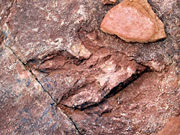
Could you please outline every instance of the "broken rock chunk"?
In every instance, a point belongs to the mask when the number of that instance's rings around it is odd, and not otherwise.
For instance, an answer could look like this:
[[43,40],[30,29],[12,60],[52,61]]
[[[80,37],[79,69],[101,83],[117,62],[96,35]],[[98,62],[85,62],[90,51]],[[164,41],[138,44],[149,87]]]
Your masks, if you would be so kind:
[[116,0],[103,0],[101,1],[105,4],[112,4],[116,3]]
[[151,7],[148,3],[147,0],[125,0],[110,10],[105,16],[101,24],[101,30],[105,32],[110,34],[114,34],[126,41],[129,42],[138,42],[142,43],[151,42],[155,41],[159,39],[165,38],[166,36],[164,29],[164,25],[158,17],[156,16]]

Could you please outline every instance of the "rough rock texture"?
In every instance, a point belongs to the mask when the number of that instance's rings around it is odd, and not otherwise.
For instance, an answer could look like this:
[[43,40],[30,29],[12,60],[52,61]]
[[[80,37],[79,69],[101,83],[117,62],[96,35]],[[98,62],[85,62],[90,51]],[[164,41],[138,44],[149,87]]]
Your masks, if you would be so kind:
[[124,0],[119,4],[111,9],[105,16],[101,24],[101,30],[105,32],[110,34],[114,34],[126,41],[129,42],[141,42],[143,43],[155,41],[159,39],[165,38],[166,36],[164,29],[164,25],[158,17],[157,17],[148,3],[147,0]]
[[[27,131],[33,134],[36,131],[42,134],[48,133],[51,134],[75,134],[123,134],[127,135],[140,134],[155,134],[161,130],[172,116],[177,116],[180,112],[180,100],[179,96],[180,92],[180,65],[179,61],[180,57],[180,48],[179,44],[180,34],[180,10],[178,0],[153,0],[149,1],[154,11],[164,24],[167,35],[166,39],[157,42],[144,44],[134,43],[127,43],[115,36],[103,33],[99,28],[104,16],[113,7],[110,5],[103,5],[100,0],[66,0],[62,1],[56,0],[51,1],[47,0],[16,0],[14,1],[0,1],[4,3],[1,9],[5,14],[1,14],[1,18],[4,18],[1,24],[1,37],[0,41],[1,45],[1,61],[2,65],[0,90],[3,90],[1,96],[3,110],[2,114],[11,113],[1,118],[0,124],[4,134],[9,133],[17,133],[22,134]],[[20,82],[13,78],[25,76],[18,73],[23,70],[27,74],[31,81],[30,85],[26,78],[18,78]],[[20,69],[16,67],[14,63],[7,61],[14,59],[20,65]],[[50,110],[44,119],[42,115],[49,106]],[[14,103],[17,108],[16,114],[11,107]],[[24,110],[25,106],[29,109],[30,115]],[[21,129],[15,130],[19,125],[23,125]],[[54,103],[54,107],[50,107],[50,103]],[[18,99],[14,94],[19,94]],[[10,92],[7,89],[13,88]],[[24,97],[30,95],[27,99]],[[23,120],[24,117],[29,120]],[[12,54],[11,58],[8,54]],[[11,101],[6,102],[7,99]],[[117,3],[122,1],[118,0]],[[38,85],[38,88],[34,87]]]
[[[130,59],[125,55],[119,53],[114,50],[109,50],[105,48],[94,47],[93,50],[89,49],[89,50],[94,52],[93,56],[86,61],[82,62],[76,59],[71,55],[64,52],[60,52],[57,57],[51,59],[43,62],[44,63],[37,67],[33,67],[39,71],[45,73],[40,76],[38,72],[34,72],[44,87],[53,97],[59,101],[64,99],[63,104],[64,104],[70,107],[82,108],[101,102],[104,97],[115,87],[119,85],[123,86],[129,81],[133,79],[133,75],[139,74],[145,70],[145,67],[139,65],[134,61]],[[72,58],[71,61],[67,59]]]
[[[105,14],[105,12],[109,10],[112,6],[103,6],[101,2],[97,1],[76,1],[72,0],[67,2],[51,1],[36,1],[17,1],[11,9],[12,11],[9,15],[9,17],[3,27],[3,33],[7,36],[9,33],[9,41],[7,44],[7,46],[11,47],[16,54],[24,63],[37,62],[42,62],[56,56],[60,51],[64,51],[69,53],[75,57],[81,60],[90,57],[93,52],[84,53],[85,50],[87,52],[85,41],[91,46],[91,43],[100,47],[105,47],[114,49],[119,52],[131,57],[140,63],[149,67],[155,70],[162,70],[167,65],[173,62],[172,59],[178,61],[179,55],[179,48],[178,44],[179,34],[179,20],[178,15],[179,13],[178,2],[174,1],[170,4],[166,1],[162,2],[152,1],[152,5],[154,4],[155,9],[156,13],[160,12],[159,15],[163,20],[162,20],[166,25],[166,29],[168,36],[165,40],[154,43],[144,45],[140,44],[130,44],[126,43],[114,36],[107,35],[99,31],[99,26]],[[168,10],[160,5],[167,5]]]
[[10,10],[12,6],[14,1],[12,0],[0,0],[0,30],[3,23],[4,23],[8,16],[10,12]]
[[34,78],[29,71],[27,71],[24,67],[14,55],[10,50],[0,47],[0,61],[1,65],[0,70],[0,135],[11,134],[52,134],[56,133],[61,134],[72,134],[72,133],[76,134],[76,130],[71,121],[67,117],[60,109],[56,109],[54,105],[55,105],[53,101],[47,93],[43,91],[42,87],[40,85]]
[[97,106],[92,107],[80,112],[80,111],[76,110],[72,110],[64,108],[65,113],[67,113],[75,122],[78,126],[79,129],[82,134],[91,135],[91,134],[95,135],[96,133],[101,134],[115,134],[119,135],[123,134],[132,135],[136,134],[141,135],[152,135],[158,132],[172,115],[178,115],[180,112],[179,103],[180,105],[180,77],[176,76],[175,70],[172,66],[167,72],[159,73],[152,72],[143,74],[143,75],[127,87],[115,95],[110,96],[110,98],[105,99],[105,101]]
[[115,4],[116,2],[116,0],[103,0],[101,1],[105,4]]
[[179,117],[174,117],[169,120],[169,121],[163,129],[163,130],[158,133],[157,135],[179,135],[180,133],[180,117],[178,116]]

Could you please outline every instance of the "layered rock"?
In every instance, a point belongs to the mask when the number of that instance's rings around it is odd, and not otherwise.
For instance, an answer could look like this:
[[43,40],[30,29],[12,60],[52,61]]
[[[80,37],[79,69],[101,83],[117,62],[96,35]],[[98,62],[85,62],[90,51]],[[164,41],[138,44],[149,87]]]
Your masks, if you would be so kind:
[[[79,129],[82,134],[92,135],[99,134],[117,134],[132,135],[136,134],[145,135],[156,135],[158,131],[162,129],[166,124],[169,117],[178,115],[180,112],[179,104],[180,102],[180,76],[176,75],[176,67],[172,67],[167,71],[162,73],[158,73],[152,72],[143,74],[142,76],[115,95],[111,95],[108,99],[107,97],[104,102],[99,104],[96,106],[88,108],[83,111],[76,110],[72,110],[62,106],[60,106],[74,121],[78,126]],[[175,133],[179,131],[178,126],[179,118],[175,118],[171,123],[174,127],[165,127],[165,131]]]
[[152,42],[166,37],[166,35],[164,29],[164,25],[158,17],[157,17],[148,3],[147,0],[125,0],[121,2],[121,3],[114,7],[110,10],[108,12],[105,16],[101,24],[101,30],[105,32],[110,34],[114,34],[126,41],[129,42],[142,42],[140,43]]
[[[24,132],[33,133],[66,134],[77,134],[78,129],[82,134],[123,134],[127,135],[132,134],[155,134],[161,130],[171,117],[179,114],[179,75],[180,71],[179,66],[179,46],[178,42],[179,38],[179,20],[178,16],[180,12],[177,0],[166,0],[162,1],[156,0],[149,1],[155,12],[162,20],[166,26],[167,38],[157,42],[144,44],[124,42],[118,37],[103,33],[99,28],[99,26],[105,14],[112,6],[110,5],[104,6],[100,0],[96,1],[88,0],[76,0],[54,1],[45,0],[41,1],[28,0],[17,0],[8,8],[7,12],[4,16],[0,42],[6,39],[4,43],[0,45],[10,49],[15,53],[12,57],[8,55],[1,50],[3,58],[1,62],[3,65],[7,65],[7,69],[2,66],[2,73],[3,78],[0,86],[7,94],[1,97],[11,97],[6,95],[10,94],[14,98],[9,98],[10,102],[2,102],[3,109],[0,111],[5,114],[0,123],[3,133],[16,133],[23,134]],[[29,75],[30,80],[34,80],[29,73],[29,70],[37,80],[32,82],[30,86],[24,87],[25,84],[29,85],[29,82],[24,79],[20,78],[22,83],[15,83],[13,78],[19,76],[18,69],[14,64],[8,64],[8,57],[12,60],[14,55],[25,65],[26,69],[22,66],[23,71]],[[20,102],[15,102],[18,112],[14,112],[11,105],[13,104],[16,98],[9,90],[8,86],[20,92]],[[74,126],[61,111],[66,113],[76,126],[76,132]],[[57,110],[50,107],[53,102],[58,103]],[[46,110],[48,107],[52,110],[46,115]],[[39,91],[43,88],[46,93]],[[33,88],[38,85],[42,88]],[[9,118],[12,123],[9,127]],[[28,93],[30,98],[25,98]],[[21,108],[23,113],[18,113]],[[25,106],[19,103],[25,103],[27,110]],[[50,97],[54,98],[51,101]]]
[[[100,48],[96,47],[97,50],[93,49],[95,51],[93,55],[88,60],[84,61],[79,61],[69,54],[65,52],[61,52],[58,56],[55,57],[50,60],[45,61],[37,67],[35,66],[34,72],[44,87],[46,89],[47,89],[52,96],[59,101],[62,100],[61,102],[67,106],[71,107],[80,108],[82,109],[91,105],[97,104],[103,100],[105,96],[109,94],[111,90],[117,86],[123,86],[130,82],[129,81],[133,80],[133,76],[139,74],[145,70],[145,68],[129,58],[125,55],[117,52],[113,50],[109,50],[106,48]],[[91,52],[93,51],[90,49],[88,50]],[[73,58],[68,60],[69,57]],[[36,71],[40,71],[40,75],[38,72]]]

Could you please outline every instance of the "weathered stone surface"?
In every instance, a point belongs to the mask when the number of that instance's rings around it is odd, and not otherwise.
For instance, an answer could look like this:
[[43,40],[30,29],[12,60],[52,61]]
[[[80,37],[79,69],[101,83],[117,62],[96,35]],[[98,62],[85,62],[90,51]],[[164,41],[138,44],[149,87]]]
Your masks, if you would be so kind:
[[0,70],[0,135],[11,134],[68,134],[76,134],[76,130],[70,120],[64,115],[60,109],[56,109],[53,102],[47,93],[43,91],[40,85],[32,76],[30,72],[26,70],[23,66],[11,52],[7,49],[1,47],[0,52],[0,61],[1,65]]
[[104,97],[115,87],[119,85],[125,85],[129,81],[133,79],[133,75],[138,74],[144,71],[146,67],[139,65],[134,61],[129,58],[125,55],[115,51],[116,50],[109,50],[106,48],[102,48],[90,46],[93,47],[87,49],[94,52],[93,56],[92,56],[87,60],[82,62],[75,58],[71,55],[64,52],[59,53],[56,57],[50,59],[37,66],[34,66],[34,68],[41,73],[34,71],[34,72],[44,87],[44,88],[48,90],[53,97],[59,101],[62,100],[61,102],[69,107],[82,108],[101,102]]
[[141,42],[143,43],[155,41],[159,39],[165,38],[166,36],[164,29],[164,25],[158,17],[157,17],[148,3],[147,0],[124,0],[119,4],[111,9],[105,16],[101,24],[101,30],[105,32],[110,34],[114,34],[118,36],[124,40],[128,42]]
[[163,130],[158,133],[157,135],[179,135],[180,133],[180,117],[178,116],[179,117],[174,117],[169,120],[169,121],[163,129]]
[[116,2],[116,0],[103,0],[101,1],[105,4],[115,4]]
[[124,89],[117,94],[108,98],[102,103],[90,108],[88,108],[84,111],[72,110],[65,107],[61,106],[65,113],[72,117],[80,131],[83,134],[91,135],[100,134],[135,135],[133,134],[142,135],[155,135],[168,121],[169,117],[174,116],[180,113],[179,102],[180,104],[180,76],[176,76],[176,71],[174,67],[171,67],[167,72],[161,73],[157,73],[153,72],[144,74],[134,82]]
[[13,5],[14,1],[15,0],[0,0],[0,30],[1,28],[1,27],[4,23],[10,13],[10,10]]
[[[62,1],[36,0],[17,0],[10,8],[9,12],[3,21],[2,37],[6,39],[5,46],[10,47],[28,68],[31,69],[42,85],[57,101],[64,112],[70,115],[82,134],[120,134],[130,135],[133,134],[153,134],[161,130],[169,118],[179,113],[179,85],[178,80],[180,72],[179,60],[180,56],[179,35],[179,19],[180,10],[178,0],[153,0],[149,1],[154,11],[165,25],[167,35],[167,39],[156,42],[144,44],[124,42],[118,37],[103,33],[99,28],[101,22],[104,16],[112,7],[111,5],[103,5],[100,0],[68,0]],[[33,99],[35,107],[28,106],[32,112],[39,108],[40,112],[50,104],[49,97],[46,99],[43,93],[36,94],[43,100]],[[71,125],[67,119],[57,112],[55,113],[57,117],[51,117],[51,111],[47,117],[54,122],[67,123],[62,127],[66,127],[70,124],[68,131],[72,131],[68,134],[75,134]],[[28,118],[33,121],[39,117],[40,113],[37,117],[32,113],[34,117]],[[61,134],[61,126],[56,130],[56,134]],[[51,122],[45,120],[43,124],[47,125]],[[22,84],[12,85],[22,88]],[[150,68],[151,73],[143,69]],[[8,72],[4,70],[5,77]],[[34,130],[34,125],[29,127]],[[120,71],[126,75],[120,75]],[[31,92],[37,92],[37,88]],[[104,84],[104,90],[103,88],[100,84]],[[23,107],[18,103],[19,108]],[[6,102],[6,105],[11,105]],[[22,98],[21,101],[26,100]],[[144,75],[140,76],[139,73]],[[153,72],[158,71],[159,73]]]
[[[105,6],[99,1],[82,0],[78,1],[73,0],[60,2],[61,1],[35,1],[32,0],[28,1],[19,1],[11,7],[11,12],[3,28],[5,35],[9,35],[9,41],[6,46],[10,46],[13,49],[17,56],[19,56],[24,63],[35,62],[39,61],[42,62],[47,59],[58,54],[59,51],[66,51],[74,56],[79,59],[87,59],[94,52],[88,52],[85,47],[85,43],[84,39],[88,36],[90,39],[89,44],[96,42],[97,46],[104,46],[115,49],[121,53],[125,54],[131,57],[137,61],[142,64],[150,67],[154,70],[160,71],[164,69],[167,65],[171,64],[174,60],[178,62],[179,55],[178,53],[179,48],[178,43],[179,35],[178,27],[179,29],[179,18],[177,17],[180,12],[178,7],[177,0],[169,2],[172,4],[167,4],[166,5],[167,1],[160,1],[156,0],[149,3],[154,7],[153,9],[158,15],[166,25],[166,30],[168,37],[164,41],[160,41],[155,43],[150,43],[146,45],[126,43],[116,37],[102,33],[99,29],[99,26],[105,14],[112,6]],[[171,9],[172,12],[167,12],[170,11],[162,7],[167,7],[167,9]],[[76,49],[73,48],[79,48],[76,52],[72,52]],[[82,49],[84,50],[80,53],[78,52]],[[85,56],[84,52],[87,52]],[[91,37],[93,35],[96,37]]]
[[[87,16],[89,16],[84,0],[78,1],[73,0],[69,1],[50,1],[46,0],[42,2],[43,1],[35,1],[31,0],[29,1],[19,1],[11,8],[12,12],[10,13],[9,17],[6,22],[7,26],[3,28],[6,33],[11,37],[8,46],[11,46],[16,54],[22,59],[25,64],[27,61],[35,59],[42,59],[48,55],[56,53],[61,50],[66,50],[76,57],[88,58],[90,54],[83,46],[79,40],[78,41],[78,36],[77,32],[80,28],[82,23],[87,20]],[[74,52],[74,48],[79,49]],[[91,6],[93,3],[91,1]]]
[[[80,32],[82,20],[82,23],[95,12],[88,13],[89,6],[95,4],[92,2],[86,5],[81,1],[75,4],[73,1],[69,2],[43,2],[48,3],[46,6],[39,2],[33,2],[19,1],[13,8],[14,12],[10,16],[7,21],[7,25],[4,25],[4,30],[9,36],[9,41],[6,45],[11,47],[24,63],[26,63],[36,70],[34,72],[43,86],[52,96],[52,97],[58,101],[63,100],[63,104],[73,107],[83,108],[101,101],[113,88],[131,78],[132,75],[142,72],[145,68],[126,56],[126,55],[113,49],[103,47],[103,39],[98,43],[96,43],[98,37],[90,35],[84,37],[84,39],[79,39],[84,31]],[[62,7],[69,7],[73,6],[72,13],[77,13],[74,17],[66,18],[67,14],[60,13],[64,11]],[[50,15],[55,14],[57,18],[48,20],[46,13]],[[19,15],[27,17],[28,21],[20,17],[17,21],[16,19]],[[41,31],[34,31],[35,24]],[[59,15],[48,10],[49,8],[54,11],[58,11]],[[56,39],[61,39],[62,43],[54,40]],[[44,25],[39,25],[43,19]],[[42,46],[36,45],[42,42]],[[65,31],[70,34],[64,35]],[[45,27],[49,23],[49,28]],[[64,10],[68,12],[69,8]],[[30,27],[30,29],[25,29],[26,27]],[[35,13],[40,11],[40,14]],[[35,15],[34,14],[40,15],[39,17]],[[48,41],[45,44],[44,40]],[[80,19],[80,22],[76,21]],[[58,30],[55,33],[54,30]],[[24,11],[23,14],[20,12]],[[94,39],[95,43],[92,42]],[[15,43],[13,42],[15,38]],[[97,19],[95,23],[97,23]]]

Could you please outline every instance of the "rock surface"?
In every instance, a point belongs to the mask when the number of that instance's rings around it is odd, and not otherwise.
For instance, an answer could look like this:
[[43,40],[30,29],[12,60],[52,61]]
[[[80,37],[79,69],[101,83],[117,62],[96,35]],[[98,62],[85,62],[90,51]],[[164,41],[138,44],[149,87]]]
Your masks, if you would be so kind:
[[[9,134],[14,133],[23,134],[24,132],[32,134],[91,134],[120,134],[131,135],[135,134],[144,135],[156,134],[165,126],[169,118],[180,114],[180,109],[179,105],[180,101],[179,95],[180,87],[179,76],[180,78],[180,65],[179,61],[180,57],[179,34],[180,10],[178,0],[155,0],[149,1],[154,11],[166,26],[167,39],[156,42],[144,44],[134,43],[128,43],[115,36],[106,34],[99,29],[104,16],[112,7],[111,5],[103,5],[101,1],[83,0],[72,0],[58,1],[40,0],[36,1],[32,0],[14,0],[2,1],[1,14],[2,22],[1,20],[0,54],[2,66],[0,68],[0,84],[1,108],[0,126],[2,134]],[[13,105],[17,109],[11,109]],[[118,0],[117,3],[122,1]]]
[[122,135],[120,134],[131,135],[137,134],[140,135],[155,135],[166,123],[169,117],[177,115],[180,113],[179,102],[180,104],[180,76],[176,76],[176,72],[173,66],[168,72],[160,73],[146,73],[129,85],[124,89],[115,95],[105,99],[105,101],[97,106],[92,107],[87,109],[83,111],[73,110],[60,106],[64,111],[66,113],[73,119],[78,126],[79,129],[82,134],[90,135],[100,134],[113,134]]
[[3,23],[4,23],[10,13],[11,8],[14,2],[13,0],[0,0],[0,30]]
[[179,135],[180,133],[180,117],[179,116],[177,117],[171,118],[164,128],[162,128],[164,129],[157,134],[158,135]]
[[124,0],[119,4],[111,9],[105,16],[101,24],[101,30],[105,32],[110,34],[114,34],[126,41],[129,42],[142,42],[140,43],[152,42],[166,37],[166,35],[164,29],[164,25],[158,17],[157,17],[148,3],[147,0]]
[[114,50],[110,50],[103,48],[94,47],[94,50],[89,49],[91,52],[94,51],[94,53],[92,57],[82,63],[74,58],[74,60],[68,60],[68,58],[73,56],[62,51],[57,57],[50,59],[52,60],[45,61],[37,67],[33,67],[37,70],[45,73],[40,75],[38,74],[40,73],[34,72],[44,87],[46,89],[47,89],[52,96],[59,101],[63,99],[63,104],[70,107],[81,108],[81,109],[94,104],[101,102],[104,97],[108,95],[113,88],[119,85],[123,86],[131,80],[132,80],[134,75],[139,74],[145,70],[145,67],[139,65],[134,61],[130,59],[125,55],[119,53]]
[[55,108],[55,104],[48,94],[45,92],[43,90],[39,83],[36,81],[29,71],[27,71],[17,58],[14,55],[10,50],[1,48],[0,55],[0,61],[1,65],[0,70],[0,135],[11,134],[72,134],[76,134],[76,130],[72,123],[65,114],[63,114],[61,110]]

